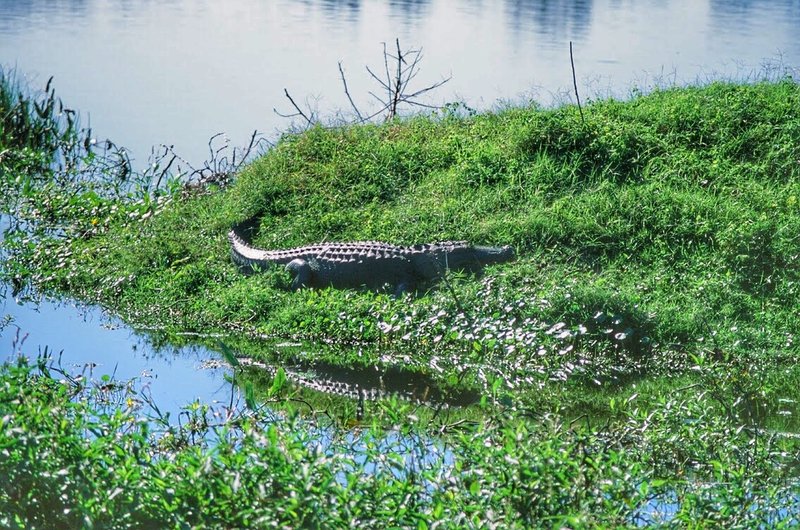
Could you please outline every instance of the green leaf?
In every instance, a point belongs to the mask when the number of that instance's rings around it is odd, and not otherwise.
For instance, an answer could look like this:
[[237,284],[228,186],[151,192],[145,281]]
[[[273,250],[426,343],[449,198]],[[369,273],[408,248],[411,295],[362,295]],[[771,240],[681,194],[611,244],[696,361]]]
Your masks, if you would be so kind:
[[219,340],[218,345],[224,360],[230,365],[235,368],[239,367],[240,363],[232,350],[223,342]]
[[269,396],[273,396],[277,394],[284,387],[287,380],[286,376],[285,371],[283,367],[279,367],[277,371],[273,380],[273,383],[268,393]]
[[278,433],[277,429],[274,425],[270,425],[267,432],[267,436],[270,442],[273,446],[277,446],[278,438]]
[[244,384],[245,403],[247,407],[251,410],[256,410],[257,404],[255,398],[255,393],[253,383],[249,381]]
[[469,486],[469,490],[472,495],[478,495],[478,494],[480,490],[480,486],[478,481],[472,481]]

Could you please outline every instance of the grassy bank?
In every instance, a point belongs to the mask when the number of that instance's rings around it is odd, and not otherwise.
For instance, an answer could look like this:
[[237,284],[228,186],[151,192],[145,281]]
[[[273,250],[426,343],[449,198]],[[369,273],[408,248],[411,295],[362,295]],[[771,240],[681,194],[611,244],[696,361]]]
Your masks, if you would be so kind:
[[[403,363],[421,371],[437,363],[451,376],[463,366],[493,366],[496,373],[478,376],[514,382],[577,378],[604,383],[629,376],[669,372],[691,363],[690,355],[710,355],[720,359],[761,359],[777,363],[795,358],[799,293],[796,234],[800,232],[800,117],[800,92],[796,84],[786,81],[751,85],[722,84],[660,91],[628,101],[599,101],[587,107],[585,124],[575,108],[517,108],[466,118],[444,114],[385,124],[309,131],[284,137],[275,148],[243,170],[231,188],[173,195],[161,205],[95,199],[91,209],[63,214],[67,198],[55,191],[30,197],[32,215],[68,227],[70,237],[19,245],[6,274],[34,280],[38,286],[102,304],[140,324],[200,332],[231,330],[252,335],[371,343],[380,347],[331,354],[333,362],[366,364]],[[257,215],[262,219],[257,245],[276,249],[317,241],[378,239],[402,244],[460,238],[482,244],[512,244],[520,257],[515,263],[490,268],[483,278],[457,277],[424,296],[398,300],[379,294],[336,290],[289,292],[285,273],[243,277],[230,262],[225,234],[232,223]]]
[[[514,108],[467,117],[444,113],[377,125],[312,130],[283,137],[274,148],[242,170],[230,187],[182,188],[174,182],[154,192],[145,180],[125,183],[107,159],[91,181],[74,167],[92,167],[99,155],[79,144],[73,168],[53,168],[47,143],[12,144],[15,124],[2,122],[2,163],[3,206],[24,229],[6,235],[1,275],[22,293],[29,287],[102,305],[133,323],[174,339],[173,332],[225,333],[229,350],[273,362],[324,362],[344,366],[403,366],[451,387],[475,387],[490,399],[469,421],[443,419],[401,403],[379,404],[368,422],[332,421],[361,427],[365,445],[356,448],[350,431],[319,441],[319,416],[296,418],[297,402],[278,415],[262,410],[221,420],[198,403],[183,427],[148,421],[134,393],[111,405],[98,397],[99,388],[41,366],[5,365],[0,376],[0,474],[10,478],[0,493],[0,525],[48,527],[40,513],[59,513],[58,524],[127,527],[151,525],[344,527],[357,520],[368,526],[442,526],[597,527],[672,524],[691,528],[795,525],[797,441],[793,434],[800,375],[797,340],[800,210],[800,87],[789,80],[744,85],[723,83],[658,91],[626,101],[598,101],[584,108],[585,122],[575,108]],[[225,234],[232,224],[255,216],[260,218],[257,246],[279,248],[326,240],[376,239],[405,244],[448,239],[515,246],[518,260],[489,268],[482,277],[454,275],[428,293],[396,299],[383,293],[331,290],[290,292],[288,275],[280,270],[245,277],[231,265]],[[19,115],[77,134],[62,115],[42,115],[29,107]],[[385,450],[386,425],[394,425],[407,449]],[[408,457],[408,446],[430,451],[428,431],[446,454]],[[268,339],[301,341],[300,348],[278,348]],[[31,164],[17,154],[26,149],[45,163]],[[278,388],[280,400],[298,398]]]

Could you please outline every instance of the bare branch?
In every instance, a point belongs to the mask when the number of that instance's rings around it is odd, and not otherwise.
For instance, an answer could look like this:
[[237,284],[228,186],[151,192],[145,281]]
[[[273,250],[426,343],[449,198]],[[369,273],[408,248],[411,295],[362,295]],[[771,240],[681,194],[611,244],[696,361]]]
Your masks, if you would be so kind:
[[341,78],[344,88],[345,93],[350,103],[352,108],[358,117],[359,121],[363,122],[364,120],[359,110],[354,102],[348,89],[345,75],[343,69],[341,61],[338,64],[339,69]]
[[366,117],[364,121],[368,121],[380,115],[385,112],[388,108],[387,106],[384,106],[372,114]]
[[156,181],[154,188],[158,189],[161,184],[163,178],[167,173],[172,165],[178,157],[178,156],[173,153],[173,155],[167,165],[159,175]]
[[[226,149],[229,145],[229,140],[225,137],[224,133],[220,132],[212,136],[208,141],[208,145],[210,160],[217,160],[219,156],[219,153]],[[222,137],[226,140],[221,147],[214,151],[214,147],[213,143],[218,137]]]
[[391,89],[390,85],[388,85],[381,79],[367,66],[366,69],[371,76],[385,89],[389,91],[391,91]]
[[[369,96],[375,99],[381,106],[377,111],[361,112],[350,91],[342,62],[338,63],[339,74],[345,94],[356,117],[353,121],[362,123],[372,120],[383,113],[384,120],[391,120],[399,115],[403,105],[422,108],[435,109],[440,106],[419,102],[419,98],[450,81],[450,76],[416,90],[411,89],[411,83],[415,81],[420,72],[420,65],[424,56],[421,49],[413,49],[403,50],[397,37],[391,53],[386,42],[382,43],[384,72],[380,74],[367,64],[365,68],[369,76],[380,88],[376,91],[368,91]],[[275,110],[277,115],[288,118],[302,117],[309,126],[316,122],[316,117],[313,112],[309,113],[304,112],[284,88],[285,95],[294,108],[294,113],[283,114]],[[383,96],[379,95],[383,91]]]
[[386,78],[386,83],[384,86],[389,89],[388,99],[390,102],[391,98],[391,87],[390,89],[392,83],[390,71],[388,62],[389,56],[386,45],[384,41],[383,46],[384,59]]
[[414,51],[415,56],[414,60],[409,66],[404,69],[403,74],[406,78],[406,86],[418,75],[419,71],[417,64],[421,61],[422,57],[421,51]]
[[402,65],[404,64],[404,58],[400,47],[399,38],[396,39],[397,53],[396,62],[397,60],[396,76],[394,88],[394,92],[391,98],[391,104],[389,114],[387,120],[394,118],[397,114],[397,109],[404,90],[404,82],[406,85],[408,80],[404,81]]
[[238,168],[237,162],[236,158],[238,153],[240,156],[240,160],[239,165],[248,159],[253,149],[263,139],[258,139],[258,131],[254,130],[250,138],[248,145],[244,148],[238,151],[234,148],[231,164],[234,167]]
[[286,96],[296,111],[296,113],[287,115],[281,113],[276,110],[278,109],[273,109],[276,114],[282,117],[287,118],[292,118],[298,116],[300,116],[305,119],[308,125],[310,126],[314,124],[314,121],[305,114],[296,103],[289,93],[285,87],[284,91]]
[[377,100],[384,105],[384,110],[388,108],[390,104],[385,102],[381,97],[374,93],[375,92],[370,91],[369,94],[372,96]]
[[569,43],[570,59],[572,70],[573,83],[577,104],[582,122],[585,123],[584,116],[578,91],[573,54],[573,44],[571,40]]
[[[270,144],[266,139],[260,136],[256,129],[251,135],[248,144],[244,147],[237,147],[231,148],[230,141],[223,133],[218,133],[211,136],[208,142],[208,158],[201,167],[196,168],[190,163],[175,152],[173,145],[160,145],[158,152],[154,149],[151,154],[149,168],[144,174],[152,185],[155,192],[161,187],[176,161],[180,164],[177,169],[177,177],[186,176],[183,185],[185,190],[200,190],[211,184],[224,185],[230,182],[231,178],[249,158],[255,149],[263,143]],[[223,139],[222,146],[216,143],[219,138]],[[187,172],[183,172],[183,167],[188,168]]]
[[439,105],[437,105],[427,104],[423,103],[414,101],[406,101],[404,100],[401,102],[412,106],[425,108],[432,109],[438,109],[443,108]]
[[440,87],[451,80],[451,76],[444,79],[427,87],[421,89],[411,94],[405,96],[405,99],[411,99],[428,92]]

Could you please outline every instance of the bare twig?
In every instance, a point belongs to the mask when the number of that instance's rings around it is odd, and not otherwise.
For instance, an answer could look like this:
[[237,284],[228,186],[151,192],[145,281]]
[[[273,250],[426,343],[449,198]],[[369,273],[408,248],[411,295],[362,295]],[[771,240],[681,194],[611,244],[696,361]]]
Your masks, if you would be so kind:
[[158,189],[161,184],[163,178],[167,173],[172,165],[178,157],[178,156],[173,153],[173,155],[167,165],[159,175],[156,181],[155,185],[155,189]]
[[406,63],[399,44],[399,38],[396,39],[397,55],[395,58],[397,63],[394,90],[389,119],[394,118],[397,114],[397,108],[404,90],[404,87],[410,79],[404,80],[403,75],[404,71],[402,65]]
[[[162,145],[152,151],[148,168],[143,174],[149,182],[148,188],[155,191],[159,189],[175,163],[178,162],[177,176],[185,176],[184,188],[199,189],[211,184],[223,185],[228,183],[230,179],[251,156],[254,150],[267,140],[254,130],[246,146],[231,148],[229,139],[222,133],[218,133],[211,136],[208,142],[208,159],[199,167],[195,167],[188,161],[176,153],[173,145]],[[216,142],[221,138],[221,145]]]
[[[361,123],[370,121],[380,115],[384,115],[384,120],[390,120],[398,116],[403,105],[425,108],[436,109],[440,105],[432,105],[417,101],[420,97],[448,82],[452,77],[445,78],[428,86],[410,92],[410,84],[419,75],[419,66],[423,56],[421,49],[415,49],[403,50],[397,38],[395,42],[396,53],[389,52],[387,44],[383,42],[383,55],[384,71],[380,75],[368,65],[365,67],[368,74],[378,85],[379,91],[368,91],[368,94],[378,102],[380,106],[369,114],[362,112],[356,104],[349,89],[342,62],[337,63],[346,96],[357,117],[356,122]],[[295,113],[286,115],[277,113],[284,117],[290,118],[301,116],[308,122],[315,121],[312,113],[312,121],[305,115],[286,92],[295,109]]]
[[341,79],[344,87],[345,96],[346,95],[350,103],[352,108],[358,117],[359,122],[363,122],[364,118],[356,105],[353,100],[347,86],[346,77],[344,73],[341,61],[338,64]]
[[367,66],[366,69],[373,79],[374,79],[385,89],[389,92],[391,91],[391,86],[385,82],[380,78]]
[[387,99],[387,102],[391,101],[391,76],[388,61],[390,55],[387,51],[386,43],[384,41],[383,46],[384,61],[386,78],[386,82],[384,85],[389,91]]
[[[258,131],[255,129],[251,135],[250,140],[247,146],[242,150],[234,150],[232,155],[232,159],[231,163],[233,167],[238,168],[250,155],[255,146],[259,144],[263,138],[258,138]],[[236,159],[237,153],[241,154],[238,164]]]
[[582,121],[585,125],[585,120],[578,91],[575,69],[573,54],[573,44],[571,40],[569,44],[570,55],[570,59],[572,70],[573,83],[577,104]]
[[300,116],[305,119],[308,125],[310,126],[314,124],[314,120],[303,112],[303,110],[299,107],[291,96],[285,87],[284,92],[286,97],[290,102],[294,108],[295,108],[296,112],[292,114],[283,114],[277,111],[277,109],[273,109],[276,114],[282,117],[287,118],[292,118],[298,116]]
[[[370,121],[382,114],[385,120],[390,120],[398,116],[403,105],[433,109],[441,106],[420,102],[419,98],[448,82],[452,77],[444,78],[437,82],[414,91],[410,91],[410,84],[419,75],[419,66],[423,56],[421,49],[402,50],[399,39],[395,39],[396,52],[389,52],[387,44],[383,42],[383,55],[384,71],[379,74],[369,66],[365,67],[368,74],[378,85],[379,91],[368,91],[369,95],[379,103],[378,109],[366,114],[359,108],[349,88],[343,64],[339,61],[338,68],[345,95],[356,117],[352,123],[362,123]],[[273,109],[276,114],[285,118],[302,118],[308,126],[315,125],[318,121],[315,111],[303,111],[288,91],[284,88],[284,94],[294,109],[293,113],[283,113]]]

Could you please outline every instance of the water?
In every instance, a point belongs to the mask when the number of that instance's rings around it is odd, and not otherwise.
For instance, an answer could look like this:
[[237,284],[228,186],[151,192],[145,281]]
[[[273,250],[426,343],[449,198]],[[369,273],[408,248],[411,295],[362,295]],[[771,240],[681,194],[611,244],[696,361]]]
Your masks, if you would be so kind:
[[[33,359],[45,352],[55,361],[60,359],[62,367],[71,373],[89,372],[97,381],[104,375],[113,375],[117,381],[127,381],[135,378],[145,387],[163,412],[176,416],[182,408],[197,399],[207,402],[219,401],[224,403],[230,400],[231,385],[224,376],[231,371],[226,367],[198,369],[217,354],[198,347],[169,348],[163,351],[155,348],[146,336],[134,332],[96,307],[86,307],[67,302],[41,301],[36,303],[17,300],[8,286],[0,284],[0,363],[13,360],[20,355]],[[0,244],[7,225],[6,219],[0,215]]]
[[79,306],[64,302],[43,301],[37,304],[19,304],[7,295],[0,306],[0,314],[11,316],[12,322],[0,330],[0,362],[13,359],[21,354],[34,360],[38,354],[46,352],[55,360],[60,359],[63,368],[72,373],[89,372],[98,381],[102,375],[113,375],[118,382],[138,379],[161,409],[175,417],[182,408],[195,400],[226,403],[230,399],[231,385],[225,378],[226,368],[199,369],[206,360],[217,355],[200,348],[184,348],[161,351],[154,350],[147,340],[95,308]]
[[573,40],[579,87],[585,98],[610,94],[626,95],[632,87],[647,88],[658,82],[689,82],[710,77],[743,76],[760,69],[765,61],[797,66],[800,61],[800,0],[429,0],[172,0],[168,1],[94,0],[0,0],[0,63],[15,65],[41,87],[52,74],[59,95],[71,106],[81,110],[100,138],[109,138],[130,149],[139,163],[144,164],[153,145],[168,143],[195,166],[206,158],[208,137],[225,131],[235,144],[243,144],[255,128],[270,135],[289,124],[273,112],[293,110],[283,93],[285,87],[302,106],[307,101],[325,116],[349,106],[342,89],[337,63],[342,60],[352,95],[364,110],[374,101],[367,93],[379,88],[365,71],[365,65],[382,72],[382,45],[398,38],[404,46],[424,48],[417,89],[451,75],[453,79],[426,100],[435,104],[460,100],[475,108],[490,108],[502,100],[519,101],[532,96],[544,104],[570,96],[572,82],[568,43]]
[[[342,89],[337,62],[343,64],[351,94],[364,112],[376,106],[368,91],[379,89],[365,70],[365,64],[382,73],[382,45],[398,38],[404,47],[423,48],[424,56],[414,90],[452,75],[452,79],[425,100],[435,105],[459,100],[476,109],[491,108],[504,101],[519,102],[531,98],[546,104],[573,98],[568,42],[573,41],[579,89],[584,97],[626,96],[632,88],[726,77],[744,77],[763,70],[765,64],[800,65],[800,0],[225,0],[0,0],[0,63],[16,67],[34,87],[42,87],[52,74],[57,92],[67,105],[78,110],[99,138],[109,138],[132,151],[135,166],[143,167],[154,145],[169,144],[195,167],[207,158],[207,139],[219,132],[227,133],[235,145],[244,144],[254,128],[272,136],[290,123],[273,111],[293,111],[283,93],[286,88],[304,108],[307,102],[325,117],[350,106]],[[228,389],[221,372],[196,371],[197,363],[214,354],[201,350],[184,350],[175,355],[157,354],[140,337],[96,311],[51,304],[19,305],[7,294],[0,315],[12,314],[15,324],[0,331],[2,354],[10,351],[18,325],[27,353],[46,346],[63,350],[67,363],[96,362],[101,371],[125,378],[154,373],[152,388],[158,403],[183,404],[197,397],[212,399]]]

